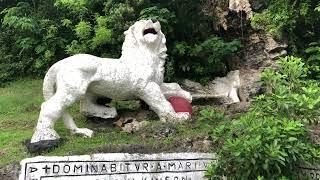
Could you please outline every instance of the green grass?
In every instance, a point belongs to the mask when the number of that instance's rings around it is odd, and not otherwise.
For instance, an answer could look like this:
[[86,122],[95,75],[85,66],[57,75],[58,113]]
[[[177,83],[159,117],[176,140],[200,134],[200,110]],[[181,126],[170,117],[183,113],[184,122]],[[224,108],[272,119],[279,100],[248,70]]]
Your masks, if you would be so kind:
[[[42,80],[36,80],[26,79],[14,82],[4,88],[0,88],[0,159],[0,165],[3,164],[16,163],[25,158],[35,156],[28,153],[26,148],[23,143],[26,139],[30,139],[33,133],[34,128],[36,125],[41,103],[43,102],[42,95]],[[152,144],[160,143],[169,144],[173,141],[179,138],[191,138],[197,136],[205,136],[213,127],[202,121],[198,121],[190,123],[179,124],[175,126],[178,130],[178,134],[160,140],[152,138],[154,137],[141,138],[141,133],[129,134],[122,132],[119,128],[106,126],[100,127],[93,123],[89,123],[84,119],[86,118],[79,113],[79,104],[74,104],[69,110],[79,127],[85,127],[95,130],[94,138],[86,138],[79,136],[71,136],[69,132],[63,125],[62,120],[58,120],[55,127],[60,136],[66,140],[64,144],[52,151],[41,154],[42,155],[70,155],[89,154],[97,148],[105,147],[106,145],[131,144]],[[127,106],[130,108],[135,109],[137,105],[126,105],[126,103],[122,103],[121,106]],[[161,124],[159,121],[151,121],[153,125]]]

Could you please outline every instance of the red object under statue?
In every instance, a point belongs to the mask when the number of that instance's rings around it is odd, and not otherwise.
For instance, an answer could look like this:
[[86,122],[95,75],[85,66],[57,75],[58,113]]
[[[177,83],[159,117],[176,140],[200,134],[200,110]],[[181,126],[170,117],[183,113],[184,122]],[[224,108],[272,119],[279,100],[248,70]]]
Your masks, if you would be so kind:
[[192,106],[190,102],[189,102],[185,99],[181,97],[175,96],[170,96],[168,99],[168,100],[172,105],[175,111],[175,112],[179,113],[177,112],[188,112],[190,115],[191,117],[192,113]]

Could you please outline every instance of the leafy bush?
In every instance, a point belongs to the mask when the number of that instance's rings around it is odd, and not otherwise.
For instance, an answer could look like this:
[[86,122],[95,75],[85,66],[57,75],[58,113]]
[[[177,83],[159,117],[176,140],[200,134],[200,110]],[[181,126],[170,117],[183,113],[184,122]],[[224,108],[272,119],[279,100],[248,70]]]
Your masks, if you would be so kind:
[[[169,58],[166,65],[166,80],[171,80],[176,76],[184,76],[188,73],[179,73],[186,65],[191,69],[188,74],[194,73],[195,79],[207,78],[212,75],[221,74],[225,68],[224,59],[229,55],[236,52],[240,46],[238,41],[226,42],[217,37],[207,38],[215,34],[212,26],[213,18],[203,14],[203,4],[201,0],[196,0],[191,2],[183,0],[148,1],[140,0],[96,0],[92,1],[86,0],[52,0],[36,1],[24,0],[17,3],[8,2],[0,3],[4,8],[0,16],[3,17],[0,36],[10,35],[6,40],[0,42],[0,51],[4,58],[9,56],[12,60],[2,60],[0,64],[1,72],[6,71],[19,62],[19,66],[14,73],[3,73],[0,79],[0,83],[18,76],[31,75],[42,76],[49,67],[58,60],[77,53],[87,53],[104,57],[120,57],[121,48],[124,37],[123,32],[138,19],[144,19],[155,18],[161,22],[163,31],[166,34]],[[184,44],[188,49],[182,55],[177,44]],[[12,45],[10,49],[6,48],[6,44]]]
[[[216,76],[225,73],[226,67],[225,59],[234,53],[236,53],[241,47],[241,43],[236,40],[230,42],[226,42],[221,38],[213,36],[214,32],[211,25],[212,21],[212,18],[204,14],[202,8],[202,1],[198,0],[190,2],[179,0],[175,1],[163,1],[160,3],[156,3],[149,7],[142,9],[139,15],[139,19],[155,18],[161,22],[163,31],[166,33],[169,58],[166,65],[166,80],[172,80],[174,76],[186,77],[201,80],[207,79],[211,76]],[[179,10],[184,8],[184,11]]]
[[290,0],[272,0],[269,6],[266,10],[259,14],[257,14],[253,17],[252,22],[252,26],[259,29],[265,29],[272,34],[278,37],[280,37],[282,32],[287,31],[285,32],[291,31],[295,27],[296,19],[295,21],[296,16],[295,11],[292,7],[290,3]]
[[139,19],[154,19],[158,20],[161,24],[162,30],[164,34],[168,34],[173,32],[174,31],[173,27],[175,24],[177,20],[174,12],[169,11],[167,8],[161,8],[157,6],[154,6],[143,9],[140,13],[140,15]]
[[259,13],[255,13],[252,19],[251,24],[255,29],[259,29],[271,33],[275,37],[279,39],[285,39],[288,43],[288,51],[291,55],[295,55],[304,56],[304,51],[307,46],[312,42],[319,39],[320,30],[320,26],[317,25],[320,23],[320,11],[316,11],[319,9],[319,0],[302,0],[298,1],[294,0],[270,0],[266,2],[268,5],[266,9]]
[[303,120],[304,122],[315,123],[319,123],[320,121],[319,115],[320,103],[320,83],[314,80],[310,80],[304,79],[307,75],[308,70],[305,65],[300,58],[292,57],[279,58],[281,59],[277,62],[280,66],[278,71],[271,70],[267,70],[262,73],[262,80],[263,84],[266,88],[267,94],[258,96],[256,99],[256,104],[255,109],[263,113],[267,116],[271,116],[276,114],[282,117],[286,117],[290,118]]
[[320,78],[320,43],[314,42],[312,43],[310,43],[308,48],[305,51],[308,57],[306,63],[308,67],[309,71],[308,73],[309,73],[310,78],[319,80]]
[[[313,10],[317,7],[318,1],[316,0],[304,0],[300,1],[288,0],[270,0],[268,4],[268,8],[260,13],[255,14],[252,20],[252,26],[259,29],[263,29],[269,32],[279,38],[283,33],[290,33],[288,34],[296,33],[302,29],[298,26],[302,26],[306,30],[310,30],[310,26],[316,25],[318,20],[319,14]],[[319,29],[312,29],[317,31]]]
[[315,10],[320,12],[320,2],[315,9]]
[[[18,63],[19,65],[14,72],[6,73],[0,80],[0,82],[7,79],[9,75],[14,75],[8,78],[13,78],[16,76],[22,76],[28,74],[38,75],[44,72],[50,65],[56,61],[56,58],[62,57],[65,44],[65,39],[59,36],[59,24],[55,19],[59,19],[57,12],[53,6],[49,6],[52,1],[47,0],[46,3],[33,4],[26,2],[18,2],[16,6],[4,9],[1,13],[4,15],[1,30],[1,36],[8,36],[5,38],[0,40],[0,48],[5,57],[10,57],[6,62],[2,61],[0,63],[5,69]],[[5,46],[11,47],[9,49]]]
[[286,118],[267,116],[263,117],[257,112],[250,112],[239,119],[219,126],[215,128],[211,136],[216,144],[224,144],[218,152],[219,159],[216,164],[212,164],[207,173],[207,177],[214,179],[218,179],[222,176],[226,176],[231,179],[255,179],[259,178],[272,179],[278,179],[284,176],[295,179],[298,171],[296,168],[303,163],[313,162],[320,159],[320,151],[307,141],[308,131],[301,121],[290,120]]
[[202,109],[199,113],[199,117],[198,120],[201,121],[205,121],[210,122],[212,120],[216,120],[214,121],[220,122],[226,119],[225,118],[225,117],[223,113],[215,111],[214,109],[210,108],[204,108],[206,109]]
[[220,37],[213,36],[202,42],[193,46],[188,45],[184,42],[177,42],[174,51],[174,53],[178,55],[177,58],[179,66],[183,72],[188,72],[190,78],[198,78],[202,83],[208,77],[215,75],[215,76],[227,73],[226,61],[225,60],[233,54],[237,52],[242,46],[239,40],[234,40],[230,42],[226,42]]

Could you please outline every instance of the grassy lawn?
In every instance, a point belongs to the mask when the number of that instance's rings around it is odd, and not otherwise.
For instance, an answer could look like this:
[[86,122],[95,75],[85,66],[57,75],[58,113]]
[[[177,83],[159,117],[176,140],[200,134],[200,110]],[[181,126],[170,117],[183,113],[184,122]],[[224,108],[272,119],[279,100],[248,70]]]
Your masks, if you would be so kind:
[[[14,82],[4,88],[0,88],[0,158],[0,165],[12,163],[16,163],[25,158],[35,156],[28,153],[24,144],[23,143],[26,139],[30,139],[37,121],[38,115],[42,101],[42,80],[37,80],[26,79]],[[148,144],[152,145],[161,143],[165,144],[169,144],[176,140],[180,139],[193,138],[197,136],[207,136],[208,132],[213,128],[210,124],[206,122],[198,121],[175,125],[177,129],[177,133],[174,135],[160,139],[160,140],[152,136],[142,137],[140,133],[130,134],[124,132],[117,127],[98,125],[92,122],[88,122],[84,116],[79,113],[79,104],[75,104],[69,110],[79,127],[87,127],[95,131],[94,138],[86,138],[78,136],[71,136],[68,130],[64,126],[62,120],[58,120],[55,128],[59,135],[66,140],[60,147],[52,151],[41,154],[42,155],[76,155],[85,154],[93,152],[97,149],[102,148],[108,145],[137,144]],[[155,125],[160,124],[159,120],[152,120],[151,125]]]

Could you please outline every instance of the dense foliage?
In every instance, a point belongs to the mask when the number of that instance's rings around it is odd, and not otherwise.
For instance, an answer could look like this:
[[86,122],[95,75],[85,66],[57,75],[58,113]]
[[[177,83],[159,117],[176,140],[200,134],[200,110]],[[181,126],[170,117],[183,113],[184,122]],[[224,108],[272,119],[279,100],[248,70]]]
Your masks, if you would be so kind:
[[220,159],[217,164],[212,164],[208,173],[213,179],[223,175],[236,179],[256,179],[259,177],[263,177],[266,179],[278,179],[285,176],[292,180],[297,177],[299,173],[297,167],[306,162],[313,162],[316,157],[320,159],[320,155],[316,148],[310,142],[309,144],[306,138],[308,131],[302,122],[284,118],[268,116],[264,117],[259,116],[255,111],[242,116],[239,120],[217,127],[212,134],[215,142],[223,142],[222,150],[218,150]]
[[313,42],[309,44],[309,46],[305,51],[307,59],[306,61],[306,65],[307,65],[309,70],[308,75],[310,78],[315,79],[320,79],[320,43],[318,42]]
[[267,31],[279,38],[287,38],[289,41],[290,49],[293,53],[297,53],[302,54],[306,46],[310,43],[316,40],[320,40],[320,29],[319,22],[320,24],[319,0],[302,0],[298,1],[294,0],[268,0],[268,7],[260,13],[255,14],[253,18],[251,23],[253,27]]
[[[216,179],[224,175],[236,179],[255,179],[259,178],[272,179],[286,178],[293,179],[297,178],[299,172],[296,168],[302,164],[319,162],[320,158],[320,152],[318,147],[310,142],[309,138],[309,131],[304,123],[319,123],[320,93],[319,83],[312,80],[303,80],[307,75],[308,70],[302,62],[300,58],[290,57],[285,57],[278,60],[279,70],[266,70],[262,75],[262,81],[266,89],[266,93],[257,97],[250,112],[233,121],[228,121],[221,124],[214,129],[211,135],[214,141],[220,148],[218,151],[219,160],[216,164],[212,164],[208,170],[207,174],[209,178]],[[211,113],[206,113],[201,115],[207,117]]]
[[221,38],[215,36],[212,25],[214,19],[203,13],[201,0],[188,1],[180,0],[168,0],[164,1],[150,0],[84,0],[77,1],[71,0],[46,0],[42,1],[30,0],[17,1],[1,0],[0,5],[2,9],[1,16],[0,50],[1,54],[0,69],[0,83],[23,75],[35,75],[42,76],[51,65],[62,58],[78,53],[88,53],[104,57],[119,57],[124,36],[123,32],[137,20],[155,18],[161,22],[162,28],[167,37],[168,55],[166,76],[169,81],[175,75],[184,75],[189,74],[190,78],[200,79],[226,72],[225,58],[239,49],[241,45],[239,41],[226,42]]
[[[226,61],[229,57],[240,50],[242,46],[239,40],[221,36],[223,31],[215,33],[214,26],[217,18],[204,13],[204,3],[218,4],[225,1],[193,0],[191,1],[181,0],[56,0],[0,0],[0,84],[24,76],[42,76],[52,64],[68,56],[80,53],[88,53],[98,56],[116,58],[120,56],[122,43],[124,39],[123,32],[138,19],[156,19],[161,22],[162,30],[166,36],[169,56],[166,65],[166,80],[171,81],[175,77],[191,78],[204,83],[215,76],[222,76],[229,70]],[[287,39],[289,43],[289,54],[294,56],[281,57],[278,62],[278,69],[266,69],[262,75],[262,82],[265,93],[255,98],[251,111],[232,121],[226,120],[223,114],[210,110],[201,110],[199,121],[209,122],[208,126],[215,127],[211,136],[218,148],[219,161],[208,169],[207,176],[213,179],[218,178],[224,175],[236,179],[264,179],[296,178],[295,170],[296,166],[302,163],[312,163],[320,158],[319,148],[310,143],[307,125],[320,123],[320,25],[320,4],[318,0],[268,0],[263,2],[266,8],[254,13],[251,23],[253,28],[265,31],[280,39]],[[219,126],[212,122],[213,119],[220,122]]]
[[262,75],[262,79],[266,88],[267,88],[267,93],[264,95],[257,96],[256,109],[264,113],[264,115],[269,116],[276,114],[282,117],[287,117],[293,119],[299,119],[305,122],[310,123],[319,123],[320,121],[319,115],[320,103],[320,84],[318,81],[305,79],[309,70],[305,65],[300,58],[290,57],[280,58],[278,62],[281,68],[277,71],[270,70],[266,70]]

